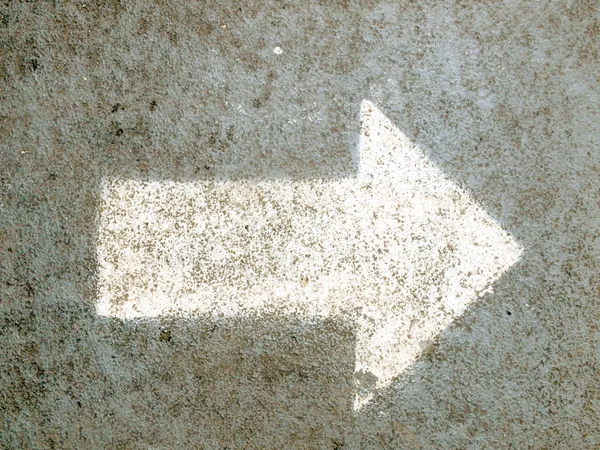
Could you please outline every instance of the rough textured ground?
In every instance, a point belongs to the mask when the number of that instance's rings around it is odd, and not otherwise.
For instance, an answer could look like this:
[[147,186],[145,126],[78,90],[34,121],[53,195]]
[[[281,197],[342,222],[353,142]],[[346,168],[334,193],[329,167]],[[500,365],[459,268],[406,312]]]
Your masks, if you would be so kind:
[[[110,1],[2,2],[0,15],[0,446],[10,448],[596,448],[600,447],[600,11],[597,1],[519,2],[285,2]],[[404,373],[359,412],[353,411],[355,329],[343,321],[288,316],[261,316],[217,322],[202,316],[139,322],[102,318],[96,314],[98,212],[103,178],[159,181],[339,179],[351,175],[359,124],[356,118],[363,98],[372,102],[523,246],[522,259],[494,284],[494,289],[438,337]]]

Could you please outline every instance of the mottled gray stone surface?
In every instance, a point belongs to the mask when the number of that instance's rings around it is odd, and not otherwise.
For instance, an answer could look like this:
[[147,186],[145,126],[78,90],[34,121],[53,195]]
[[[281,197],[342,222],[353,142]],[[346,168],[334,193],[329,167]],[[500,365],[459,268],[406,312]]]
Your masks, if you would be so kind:
[[[411,448],[598,448],[600,442],[600,8],[596,1],[412,2],[335,1],[288,2],[104,1],[7,1],[0,8],[0,446],[7,448]],[[98,209],[103,178],[159,181],[339,179],[353,175],[361,100],[365,99],[372,103],[524,247],[521,260],[500,278],[489,293],[428,346],[408,369],[359,412],[353,411],[355,328],[342,320],[308,320],[304,317],[267,315],[217,322],[203,315],[141,322],[103,318],[96,315]]]

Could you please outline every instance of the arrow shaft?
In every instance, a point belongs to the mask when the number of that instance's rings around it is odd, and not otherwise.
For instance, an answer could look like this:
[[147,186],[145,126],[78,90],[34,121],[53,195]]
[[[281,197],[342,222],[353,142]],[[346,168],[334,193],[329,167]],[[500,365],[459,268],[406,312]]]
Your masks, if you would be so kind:
[[[235,292],[244,292],[245,303],[258,307],[272,297],[281,297],[282,289],[289,290],[295,286],[316,288],[335,279],[338,286],[351,284],[356,278],[356,198],[347,194],[351,183],[347,180],[336,182],[312,182],[166,183],[138,182],[129,180],[105,184],[100,225],[98,252],[102,274],[101,291],[105,298],[111,298],[112,307],[127,303],[142,301],[146,298],[170,308],[194,300],[196,309],[213,309],[220,298],[219,291],[226,297]],[[253,303],[246,298],[254,289],[258,294]]]

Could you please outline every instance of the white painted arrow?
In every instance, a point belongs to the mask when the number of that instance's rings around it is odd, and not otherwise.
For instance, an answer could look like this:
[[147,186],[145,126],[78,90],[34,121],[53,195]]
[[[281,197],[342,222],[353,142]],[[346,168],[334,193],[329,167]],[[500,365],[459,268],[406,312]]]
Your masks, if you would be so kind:
[[372,104],[364,100],[361,113],[360,165],[357,177],[338,180],[284,181],[205,181],[190,183],[126,181],[105,181],[99,220],[98,260],[100,265],[98,314],[129,319],[190,312],[208,313],[216,317],[266,312],[316,317],[341,315],[356,322],[356,379],[373,381],[357,388],[356,408],[368,401],[375,389],[386,386],[416,358],[426,344],[457,317],[520,257],[521,247],[442,173]]

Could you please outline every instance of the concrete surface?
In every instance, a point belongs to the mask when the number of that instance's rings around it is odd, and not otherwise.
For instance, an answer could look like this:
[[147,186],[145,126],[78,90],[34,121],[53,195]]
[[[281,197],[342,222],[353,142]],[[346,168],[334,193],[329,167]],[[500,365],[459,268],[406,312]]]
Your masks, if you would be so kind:
[[[103,2],[4,2],[0,8],[0,134],[0,447],[19,448],[593,448],[600,447],[600,151],[600,6],[595,2],[333,2],[152,2],[115,0]],[[413,363],[359,411],[354,411],[356,327],[341,316],[308,319],[296,314],[268,314],[220,319],[201,314],[134,321],[97,315],[99,218],[104,180],[176,183],[344,180],[356,175],[354,152],[360,132],[358,116],[363,99],[371,103],[519,244],[524,253],[487,294],[427,345]]]

